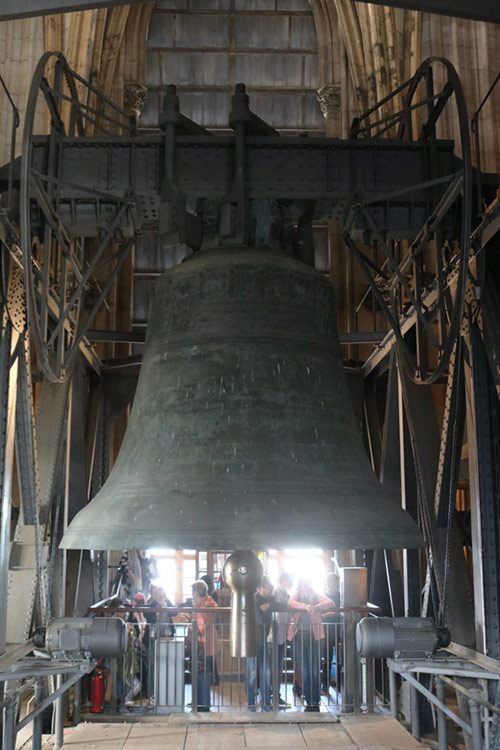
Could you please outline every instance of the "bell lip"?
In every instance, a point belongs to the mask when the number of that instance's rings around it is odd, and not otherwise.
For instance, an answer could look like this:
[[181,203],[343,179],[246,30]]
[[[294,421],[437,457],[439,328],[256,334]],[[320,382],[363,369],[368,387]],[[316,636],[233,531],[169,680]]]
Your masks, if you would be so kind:
[[296,548],[308,549],[417,549],[425,546],[422,535],[417,528],[394,532],[380,530],[372,535],[368,544],[366,532],[357,535],[350,532],[343,537],[338,534],[325,535],[324,529],[316,538],[313,532],[309,532],[306,539],[300,540],[296,532],[277,538],[265,532],[257,532],[253,535],[241,537],[242,531],[232,536],[212,538],[210,533],[202,532],[174,531],[171,535],[158,533],[158,530],[122,530],[111,529],[94,531],[73,529],[68,528],[58,547],[62,549],[86,549],[109,550],[167,548],[200,550],[221,549],[235,550],[248,549],[258,550]]

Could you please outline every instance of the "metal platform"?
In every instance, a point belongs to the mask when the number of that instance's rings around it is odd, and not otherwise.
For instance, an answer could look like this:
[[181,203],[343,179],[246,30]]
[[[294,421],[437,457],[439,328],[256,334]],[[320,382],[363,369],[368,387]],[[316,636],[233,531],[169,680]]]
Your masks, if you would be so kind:
[[[327,722],[318,717],[307,721],[293,722],[278,719],[261,721],[244,719],[216,714],[211,714],[202,720],[178,721],[172,716],[163,723],[81,724],[74,728],[65,730],[64,746],[87,750],[94,747],[105,748],[109,750],[162,750],[167,747],[171,750],[202,750],[206,748],[219,747],[225,750],[242,750],[246,748],[299,748],[343,750],[412,750],[430,746],[415,741],[407,731],[391,717],[381,716],[361,716]],[[43,750],[48,750],[54,746],[48,736],[43,745]]]

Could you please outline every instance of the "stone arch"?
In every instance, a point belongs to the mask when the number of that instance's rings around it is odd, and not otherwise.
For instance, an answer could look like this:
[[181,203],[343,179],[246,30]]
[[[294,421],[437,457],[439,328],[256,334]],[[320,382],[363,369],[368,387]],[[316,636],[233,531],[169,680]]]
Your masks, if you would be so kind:
[[[152,10],[152,2],[129,5],[45,17],[45,49],[62,50],[70,64],[77,72],[97,87],[105,95],[113,99],[120,105],[124,104],[138,115],[145,96],[144,82],[146,41],[148,28]],[[96,104],[91,93],[88,100],[89,104]],[[86,130],[90,135],[93,131],[90,125]]]
[[[353,2],[349,0],[310,0],[318,35],[318,45],[320,56],[320,86],[325,90],[338,84],[342,74],[342,53],[347,57],[351,95],[351,101],[344,92],[345,80],[340,80],[342,107],[344,113],[354,108],[356,114],[360,114],[390,93],[412,74],[420,61],[420,35],[421,13],[414,11],[405,11],[377,5]],[[401,102],[396,98],[388,107],[400,107]]]

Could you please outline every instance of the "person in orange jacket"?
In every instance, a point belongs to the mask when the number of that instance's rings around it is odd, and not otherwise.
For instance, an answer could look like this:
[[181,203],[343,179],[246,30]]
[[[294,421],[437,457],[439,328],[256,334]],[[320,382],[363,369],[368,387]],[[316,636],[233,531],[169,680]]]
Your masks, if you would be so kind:
[[[210,711],[210,690],[213,679],[215,654],[220,650],[219,638],[216,629],[217,611],[217,604],[208,593],[208,588],[205,581],[199,580],[192,585],[193,605],[201,610],[210,609],[214,611],[193,611],[193,621],[197,621],[197,649],[198,655],[196,668],[198,692],[197,711]],[[194,679],[195,668],[193,664],[192,679]],[[191,632],[188,638],[188,643],[192,636]]]

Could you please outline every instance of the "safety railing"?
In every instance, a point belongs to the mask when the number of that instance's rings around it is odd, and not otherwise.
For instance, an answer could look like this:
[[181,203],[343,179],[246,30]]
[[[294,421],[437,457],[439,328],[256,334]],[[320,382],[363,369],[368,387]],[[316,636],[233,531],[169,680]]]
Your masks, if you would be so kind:
[[344,688],[344,628],[339,615],[324,616],[321,631],[311,629],[310,625],[299,622],[293,635],[290,630],[294,612],[275,613],[269,632],[264,640],[261,632],[257,657],[235,658],[230,652],[229,608],[220,606],[217,610],[218,623],[201,625],[193,618],[194,609],[148,609],[106,610],[108,614],[126,617],[129,636],[127,653],[120,659],[101,661],[82,687],[82,712],[93,714],[153,714],[206,711],[224,712],[233,711],[265,712],[288,711],[331,712],[374,711],[383,705],[383,693],[376,685],[384,665],[363,659],[359,669],[360,698],[355,700]]

